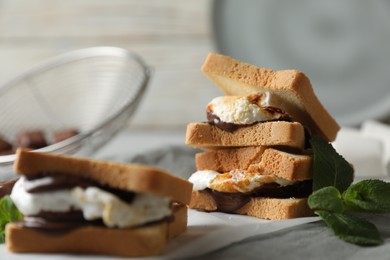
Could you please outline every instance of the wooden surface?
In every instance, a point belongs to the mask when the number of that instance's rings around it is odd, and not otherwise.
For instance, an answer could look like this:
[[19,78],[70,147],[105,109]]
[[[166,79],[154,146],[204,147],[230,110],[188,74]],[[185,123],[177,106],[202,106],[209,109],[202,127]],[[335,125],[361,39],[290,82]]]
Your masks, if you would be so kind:
[[184,129],[188,122],[205,120],[205,104],[221,92],[200,72],[200,67],[208,52],[215,51],[211,27],[211,0],[169,0],[165,1],[155,0],[52,0],[0,0],[0,84],[35,64],[58,54],[81,48],[96,46],[114,46],[121,47],[134,51],[143,57],[146,62],[153,70],[153,76],[148,90],[140,107],[131,121],[131,127],[143,129]]

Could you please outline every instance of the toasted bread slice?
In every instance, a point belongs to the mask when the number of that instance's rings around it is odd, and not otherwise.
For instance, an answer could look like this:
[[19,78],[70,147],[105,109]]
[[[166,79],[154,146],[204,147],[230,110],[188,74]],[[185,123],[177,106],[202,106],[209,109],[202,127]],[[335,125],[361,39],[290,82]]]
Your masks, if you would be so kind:
[[303,155],[294,154],[262,146],[257,147],[251,147],[217,150],[196,154],[195,160],[197,170],[211,170],[223,173],[238,169],[242,170],[246,170],[253,173],[257,172],[260,174],[267,175],[271,174],[288,180],[299,181],[312,179],[312,155]]
[[[313,216],[313,211],[307,206],[307,198],[289,198],[285,199],[277,198],[269,198],[257,197],[250,199],[250,201],[240,208],[232,213],[253,216],[258,218],[274,220],[281,220],[302,217]],[[207,193],[196,191],[192,191],[192,198],[189,207],[195,209],[209,212],[218,211],[217,203],[215,201],[212,196]]]
[[272,93],[273,97],[277,101],[278,107],[289,113],[295,120],[300,122],[311,130],[313,134],[321,135],[329,141],[334,140],[340,127],[335,120],[322,105],[313,90],[310,82],[307,76],[300,71],[292,70],[275,71],[268,69],[261,68],[241,62],[230,57],[218,54],[211,53],[207,57],[201,69],[212,81],[228,95],[236,95],[241,96],[268,91]]
[[305,144],[305,134],[303,126],[297,122],[274,121],[270,122],[259,123],[249,126],[240,128],[232,132],[222,130],[216,126],[209,123],[191,123],[187,125],[186,138],[186,144],[192,147],[208,150],[213,150],[222,148],[235,147],[260,146],[286,146],[294,148],[303,149]]
[[188,181],[172,175],[165,171],[159,168],[138,164],[128,164],[95,160],[87,158],[83,158],[30,151],[23,149],[17,149],[17,158],[14,164],[14,171],[18,174],[29,177],[36,176],[43,173],[75,175],[91,179],[97,182],[115,188],[135,192],[146,192],[169,198],[175,202],[179,202],[183,204],[188,204],[191,196],[192,184]]
[[246,170],[252,164],[259,164],[264,153],[267,148],[266,146],[249,146],[251,147],[233,148],[229,148],[223,149],[204,152],[195,154],[195,162],[197,170],[211,170],[216,171],[221,173],[230,171],[236,169],[241,169]]
[[13,252],[46,253],[96,254],[123,256],[123,257],[146,256],[158,255],[162,253],[168,241],[185,231],[187,224],[187,207],[182,205],[180,206],[176,205],[174,208],[174,222],[165,221],[134,228],[122,229],[118,229],[95,226],[87,226],[74,229],[64,233],[53,234],[36,229],[23,227],[17,223],[11,223],[6,226],[6,245],[8,250]]

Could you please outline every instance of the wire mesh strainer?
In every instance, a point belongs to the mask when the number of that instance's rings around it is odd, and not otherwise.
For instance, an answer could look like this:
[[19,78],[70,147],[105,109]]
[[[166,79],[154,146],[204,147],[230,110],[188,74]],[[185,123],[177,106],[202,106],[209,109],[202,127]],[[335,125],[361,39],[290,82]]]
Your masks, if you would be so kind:
[[[56,57],[34,67],[0,87],[0,135],[14,144],[17,133],[23,131],[41,129],[50,143],[53,132],[60,129],[73,128],[78,130],[79,134],[61,142],[47,146],[37,150],[42,151],[71,154],[90,155],[104,144],[123,127],[136,108],[150,77],[150,71],[141,59],[135,54],[123,49],[114,47],[94,47],[70,52]],[[12,174],[12,166],[15,154],[0,156],[0,180]]]

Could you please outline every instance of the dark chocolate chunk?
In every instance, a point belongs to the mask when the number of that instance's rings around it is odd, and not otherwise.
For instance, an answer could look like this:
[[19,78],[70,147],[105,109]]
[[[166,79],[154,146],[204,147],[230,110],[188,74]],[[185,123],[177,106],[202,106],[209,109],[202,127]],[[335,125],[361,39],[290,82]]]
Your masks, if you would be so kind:
[[228,123],[221,121],[219,117],[214,114],[210,111],[207,111],[207,116],[208,122],[212,124],[225,131],[229,132],[233,132],[241,127],[243,127],[243,125],[240,125],[232,123]]
[[[100,219],[95,221],[88,221],[81,217],[80,219],[76,217],[73,219],[64,217],[70,214],[65,212],[63,218],[55,219],[47,218],[39,216],[24,216],[23,221],[19,222],[19,226],[20,225],[24,227],[37,229],[41,231],[46,231],[55,234],[55,232],[69,232],[73,229],[88,225],[105,226]],[[60,215],[59,213],[57,217]]]
[[24,183],[24,188],[26,192],[32,193],[36,193],[53,191],[66,189],[70,189],[76,187],[76,186],[84,188],[91,186],[97,186],[96,182],[94,182],[85,178],[81,178],[77,176],[58,174],[54,175],[49,175],[41,177],[35,178],[28,178]]
[[72,175],[67,175],[59,173],[55,173],[51,172],[53,173],[40,174],[33,177],[28,177],[24,184],[24,188],[27,192],[32,193],[36,193],[52,191],[66,189],[70,189],[74,187],[78,187],[85,188],[93,186],[98,187],[117,196],[122,200],[126,202],[131,203],[134,199],[136,195],[135,193],[128,191],[110,187],[106,185],[101,184],[97,182],[83,177]]
[[35,215],[27,216],[29,217],[33,217],[42,218],[48,221],[85,221],[84,217],[83,216],[83,212],[80,210],[76,210],[72,208],[68,211],[64,212],[62,212],[42,211]]
[[312,192],[312,180],[307,180],[303,181],[299,181],[292,185],[282,186],[276,183],[268,183],[263,185],[251,192],[252,197],[261,197],[284,198],[288,198],[292,197],[299,198],[308,197]]
[[205,192],[211,195],[216,202],[218,211],[230,213],[240,208],[246,204],[252,198],[259,197],[282,198],[289,198],[293,197],[297,198],[308,197],[312,192],[312,180],[306,180],[304,181],[299,181],[292,185],[285,186],[281,186],[276,183],[271,183],[265,184],[259,187],[253,191],[249,193],[227,193],[215,191],[216,190],[206,189],[201,192]]
[[0,156],[6,155],[10,155],[15,153],[15,150],[16,149],[12,148],[8,150],[4,150],[0,151]]
[[47,144],[43,131],[38,130],[34,130],[32,131],[24,131],[19,133],[16,138],[18,147],[26,148],[37,149],[47,146]]
[[0,152],[7,151],[12,151],[12,144],[11,144],[5,140],[5,139],[0,136]]
[[218,211],[225,212],[232,212],[240,208],[246,204],[247,203],[248,203],[251,198],[251,196],[247,194],[238,192],[234,193],[230,193],[220,192],[213,190],[209,189],[205,189],[207,190],[203,191],[208,193],[212,196],[215,201],[217,205]]
[[[286,114],[282,114],[280,118],[269,120],[256,122],[249,124],[242,124],[228,123],[221,121],[221,119],[209,110],[206,111],[207,115],[207,119],[209,123],[225,131],[229,132],[233,132],[240,128],[247,127],[260,123],[266,122],[281,121],[286,121],[290,122],[294,121]],[[279,112],[278,108],[268,107],[269,108],[264,108],[270,113],[283,113],[282,109]]]
[[1,181],[0,184],[0,198],[1,198],[7,195],[10,195],[14,185],[16,183],[17,179],[13,179],[15,180]]

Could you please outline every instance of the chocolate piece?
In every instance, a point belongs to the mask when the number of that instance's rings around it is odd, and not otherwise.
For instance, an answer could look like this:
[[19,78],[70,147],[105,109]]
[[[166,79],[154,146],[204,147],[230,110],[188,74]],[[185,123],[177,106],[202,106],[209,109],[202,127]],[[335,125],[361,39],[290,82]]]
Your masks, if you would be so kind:
[[64,129],[55,131],[53,134],[53,143],[56,143],[62,141],[78,134],[79,133],[78,130],[77,130],[73,128],[67,128],[69,129]]
[[276,183],[267,183],[251,192],[251,197],[261,197],[284,198],[288,198],[292,197],[299,198],[308,197],[312,192],[312,180],[307,180],[303,181],[299,181],[292,185],[282,186]]
[[23,221],[19,222],[19,225],[23,226],[23,227],[39,229],[41,231],[45,231],[54,235],[58,232],[59,233],[65,233],[70,231],[73,229],[88,225],[105,226],[101,220],[92,221],[88,221],[83,218],[84,217],[71,219],[71,218],[66,219],[63,217],[69,215],[65,211],[62,218],[54,219],[47,218],[39,216],[24,216]]
[[17,146],[20,147],[26,148],[37,149],[47,146],[47,144],[43,131],[38,130],[34,130],[32,131],[28,131],[20,132],[17,136],[16,138],[17,142]]
[[73,208],[66,212],[56,212],[46,211],[42,211],[35,215],[29,216],[30,217],[44,218],[46,220],[51,221],[49,220],[58,221],[84,221],[84,219],[83,214],[81,210],[75,210]]
[[246,204],[247,203],[248,203],[251,198],[251,196],[247,194],[238,192],[236,193],[229,193],[219,192],[214,190],[208,189],[207,189],[202,192],[206,192],[210,194],[216,202],[218,211],[224,212],[229,213],[227,212],[232,212],[240,208]]
[[208,110],[207,112],[207,116],[208,122],[212,124],[225,131],[232,132],[233,132],[241,127],[245,126],[249,126],[247,125],[240,125],[232,123],[228,123],[221,121],[219,117],[212,113],[212,112]]
[[229,213],[234,211],[240,208],[246,204],[251,198],[256,197],[284,198],[289,198],[293,197],[298,198],[308,197],[312,192],[312,180],[306,180],[304,181],[296,182],[295,184],[286,186],[281,186],[276,183],[269,183],[265,184],[260,187],[249,193],[242,193],[238,192],[234,193],[229,193],[219,192],[208,188],[200,192],[205,192],[212,196],[217,205],[217,210],[223,212]]
[[15,153],[16,150],[12,148],[8,150],[6,150],[0,151],[0,156],[6,155],[10,155]]
[[7,195],[10,195],[14,185],[16,183],[17,179],[12,180],[4,181],[0,182],[0,198],[1,198]]
[[[97,182],[86,178],[58,173],[47,173],[45,174],[39,174],[33,177],[28,177],[24,183],[24,189],[30,193],[36,193],[54,191],[64,189],[70,189],[74,187],[79,187],[86,188],[91,186],[100,188],[119,197],[122,200],[131,203],[135,197],[135,193],[105,186]],[[104,225],[101,219],[95,220],[96,221],[85,220],[82,214],[82,211],[71,208],[68,212],[59,212],[43,211],[35,215],[29,216],[24,216],[23,221],[17,223],[23,227],[34,228],[42,232],[47,232],[54,235],[68,232],[75,228],[77,228],[88,225],[95,225],[104,226]]]
[[91,186],[99,186],[94,182],[87,179],[74,176],[70,176],[59,174],[54,175],[49,175],[36,178],[28,178],[24,183],[24,188],[26,192],[33,193],[46,192],[73,188],[77,186],[84,188]]
[[[101,219],[93,220],[85,220],[83,216],[81,211],[75,210],[71,210],[67,212],[56,213],[52,212],[42,212],[37,215],[31,216],[24,216],[23,220],[15,223],[23,227],[36,229],[38,231],[53,235],[60,235],[72,231],[73,229],[88,226],[97,226],[106,227]],[[170,223],[174,221],[174,216],[168,216],[164,218],[147,223],[146,225],[151,225],[162,221],[166,221]]]
[[228,132],[233,132],[238,129],[244,127],[246,127],[254,125],[258,123],[268,122],[277,121],[286,121],[291,122],[292,120],[291,118],[281,110],[277,108],[271,107],[267,107],[266,110],[271,113],[284,113],[280,118],[276,119],[258,122],[256,122],[249,124],[244,124],[240,125],[240,124],[229,123],[221,121],[219,117],[212,113],[212,111],[208,109],[206,112],[207,114],[207,118],[209,123],[212,124],[221,129]]
[[24,188],[27,192],[32,193],[46,192],[64,189],[70,189],[76,187],[80,187],[84,188],[92,186],[100,188],[115,195],[125,202],[131,203],[134,199],[135,193],[114,188],[109,187],[96,182],[89,179],[80,177],[78,176],[61,174],[61,173],[49,173],[45,174],[41,174],[34,177],[28,177],[24,184]]
[[5,138],[0,137],[0,152],[8,151],[12,151],[12,145],[4,139]]

